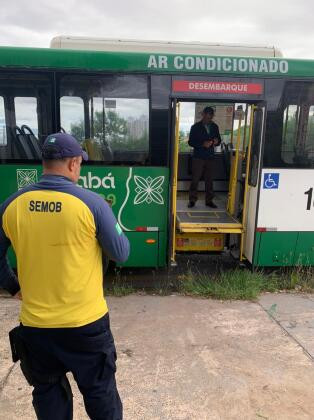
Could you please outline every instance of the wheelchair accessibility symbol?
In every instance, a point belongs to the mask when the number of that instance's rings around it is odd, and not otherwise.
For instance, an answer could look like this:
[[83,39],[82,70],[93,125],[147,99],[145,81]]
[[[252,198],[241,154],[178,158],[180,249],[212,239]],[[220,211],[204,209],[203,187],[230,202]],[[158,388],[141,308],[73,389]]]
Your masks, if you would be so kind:
[[265,172],[264,177],[263,189],[278,189],[279,187],[279,173],[266,173]]

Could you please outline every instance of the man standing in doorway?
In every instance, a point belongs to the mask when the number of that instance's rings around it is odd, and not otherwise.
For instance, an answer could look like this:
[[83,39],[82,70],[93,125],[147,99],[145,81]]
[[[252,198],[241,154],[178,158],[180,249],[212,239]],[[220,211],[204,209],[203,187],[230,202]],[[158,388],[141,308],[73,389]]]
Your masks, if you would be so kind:
[[[43,175],[40,181],[13,194],[0,207],[0,284],[13,295],[21,289],[22,305],[20,319],[21,325],[10,332],[11,349],[14,361],[20,360],[21,368],[29,384],[33,386],[33,404],[38,420],[73,420],[73,406],[71,388],[66,374],[71,371],[84,398],[85,408],[91,420],[123,420],[122,405],[115,381],[116,361],[116,350],[110,328],[108,308],[103,292],[102,250],[111,259],[118,262],[126,261],[129,254],[129,243],[106,201],[96,193],[80,188],[77,184],[80,174],[82,160],[87,160],[87,155],[73,136],[63,133],[49,135],[43,146]],[[6,252],[11,243],[17,257],[18,279],[10,268],[6,260]]]
[[213,170],[214,148],[221,144],[221,139],[218,125],[213,122],[214,110],[212,107],[205,107],[202,113],[202,120],[196,123],[191,127],[189,139],[189,145],[194,148],[192,164],[192,181],[190,186],[188,207],[190,208],[194,207],[198,197],[198,185],[202,175],[204,175],[205,187],[205,205],[212,208],[217,208],[216,204],[213,201],[214,196],[213,191]]

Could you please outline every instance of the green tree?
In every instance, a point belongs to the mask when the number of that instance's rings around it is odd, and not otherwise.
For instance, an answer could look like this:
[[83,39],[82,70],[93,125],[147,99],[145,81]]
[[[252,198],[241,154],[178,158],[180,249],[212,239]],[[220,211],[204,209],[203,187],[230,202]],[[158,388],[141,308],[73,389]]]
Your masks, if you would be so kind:
[[[121,151],[126,150],[134,151],[138,150],[144,151],[148,150],[148,133],[146,129],[140,138],[131,138],[127,128],[127,120],[119,116],[119,114],[115,111],[107,111],[103,122],[103,113],[100,111],[96,111],[94,115],[94,120],[93,129],[94,127],[93,138],[100,144],[106,142],[111,148],[113,150],[119,150]],[[71,125],[71,134],[75,136],[80,142],[83,142],[85,138],[85,133],[84,122],[82,119],[79,123]]]
[[133,151],[147,151],[149,147],[148,137],[148,133],[146,130],[140,138],[136,138],[130,137],[128,140],[128,150]]
[[180,130],[179,133],[179,152],[191,152],[192,149],[191,148],[188,143],[188,133],[183,131],[184,130]]
[[81,144],[84,140],[85,138],[85,134],[84,123],[82,119],[79,123],[75,124],[71,124],[70,131],[71,135],[73,135]]
[[105,116],[105,129],[103,132],[103,116],[102,112],[96,112],[94,120],[94,137],[101,139],[105,139],[110,144],[113,149],[118,149],[122,146],[125,146],[126,141],[127,129],[127,121],[123,118],[119,116],[117,112],[113,111],[108,111]]
[[[127,132],[127,122],[124,118],[120,117],[116,111],[107,111],[103,119],[103,113],[100,111],[96,111],[94,114],[93,133],[93,137],[100,142],[102,142],[105,140],[113,146],[115,145],[119,146],[120,143],[124,143]],[[84,122],[82,119],[80,122],[75,124],[71,124],[71,134],[75,136],[79,141],[83,141],[85,138],[85,133]]]

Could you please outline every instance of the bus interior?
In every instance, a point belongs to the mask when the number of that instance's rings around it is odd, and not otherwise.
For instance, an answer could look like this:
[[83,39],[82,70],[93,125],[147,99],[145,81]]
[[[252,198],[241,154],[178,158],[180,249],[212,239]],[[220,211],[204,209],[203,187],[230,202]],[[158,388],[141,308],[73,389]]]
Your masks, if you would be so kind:
[[[177,101],[175,105],[176,109],[176,121],[173,135],[175,140],[173,166],[173,212],[174,220],[172,256],[172,262],[175,262],[175,253],[190,252],[205,252],[216,251],[220,252],[227,248],[231,250],[236,258],[243,259],[244,207],[246,199],[252,143],[254,143],[254,136],[260,144],[263,121],[263,110],[252,103],[216,102],[211,100],[211,102]],[[217,209],[211,209],[205,205],[205,188],[203,176],[199,184],[198,191],[198,199],[194,208],[188,208],[189,196],[189,191],[192,175],[192,156],[193,150],[188,143],[190,127],[202,118],[202,110],[207,106],[212,106],[215,111],[214,121],[218,124],[221,137],[221,145],[215,148],[215,154],[212,161],[213,169],[213,179],[214,199]]]
[[70,133],[75,136],[89,155],[90,161],[109,164],[128,164],[147,165],[149,156],[149,101],[146,76],[130,75],[126,76],[107,75],[103,77],[92,75],[61,75],[58,81],[59,98],[56,105],[53,89],[52,74],[36,73],[9,73],[0,73],[0,159],[20,161],[29,160],[37,161],[41,160],[41,147],[45,138],[55,130]]

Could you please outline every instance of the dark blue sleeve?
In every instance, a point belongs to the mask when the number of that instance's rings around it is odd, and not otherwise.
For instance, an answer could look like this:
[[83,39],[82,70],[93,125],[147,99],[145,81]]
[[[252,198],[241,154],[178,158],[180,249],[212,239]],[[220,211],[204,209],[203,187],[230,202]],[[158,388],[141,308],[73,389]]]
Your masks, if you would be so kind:
[[122,231],[111,209],[106,201],[100,198],[93,210],[96,227],[96,236],[103,250],[110,259],[119,263],[125,262],[128,258],[130,250],[129,241]]
[[0,205],[0,223],[1,221],[0,228],[0,287],[8,291],[11,295],[15,295],[20,289],[17,278],[10,266],[8,262],[7,255],[7,251],[10,245],[10,240],[6,236],[2,227],[2,219],[3,209]]

